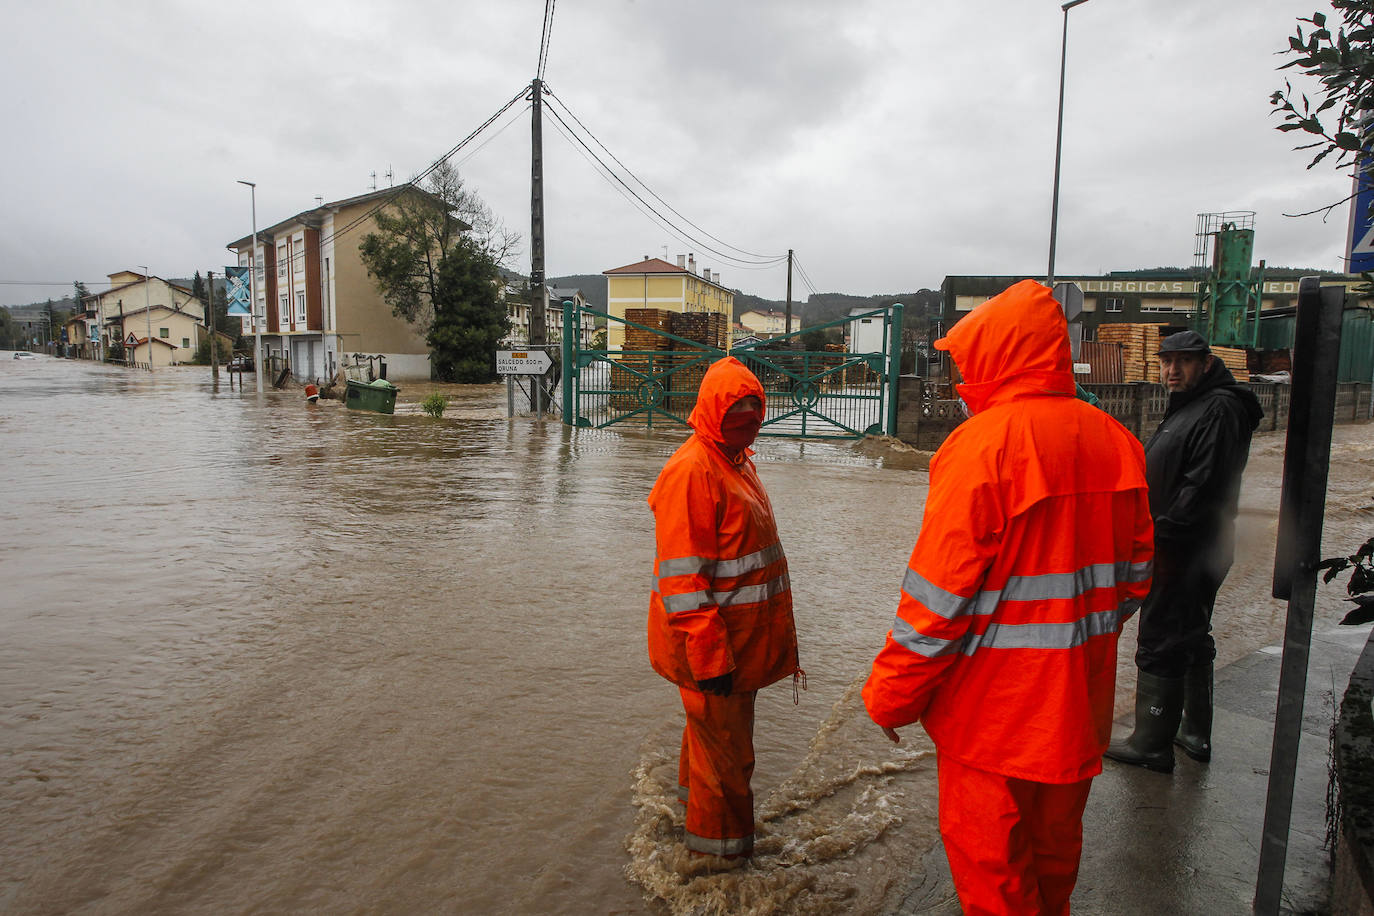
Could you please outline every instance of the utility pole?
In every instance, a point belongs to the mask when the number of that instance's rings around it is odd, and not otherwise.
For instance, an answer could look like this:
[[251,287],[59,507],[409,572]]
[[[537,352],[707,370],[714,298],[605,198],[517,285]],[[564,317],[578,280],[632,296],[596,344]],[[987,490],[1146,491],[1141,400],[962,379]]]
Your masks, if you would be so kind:
[[793,256],[793,249],[788,249],[787,258],[787,277],[786,292],[785,323],[784,334],[790,334],[792,330],[792,278]]
[[[532,294],[529,339],[531,348],[543,348],[547,345],[546,316],[547,288],[545,278],[543,169],[542,164],[542,80],[537,77],[532,82],[532,129],[531,228],[531,280]],[[532,407],[538,416],[543,413],[542,376],[533,376]]]
[[151,318],[150,293],[149,289],[150,285],[150,279],[149,268],[146,266],[142,266],[144,273],[145,299],[145,315],[147,331],[148,361],[148,368],[151,373],[153,368],[152,355]]
[[546,322],[546,302],[543,175],[542,160],[542,80],[537,78],[532,81],[532,172],[531,195],[531,284],[534,294],[531,309],[530,343],[533,348],[543,346],[547,343]]
[[[254,329],[254,365],[255,385],[257,393],[263,393],[263,375],[264,371],[261,336],[262,328],[265,324],[266,304],[262,315],[258,314],[257,290],[258,256],[257,258],[258,238],[256,226],[255,183],[243,179],[236,182],[250,187],[250,199],[252,226],[252,236],[250,244],[250,295],[252,300],[250,308]],[[240,392],[242,389],[242,381],[240,377]]]
[[217,357],[217,344],[214,309],[213,277],[214,271],[207,271],[207,300],[205,317],[209,332],[209,346],[213,380],[217,385],[219,378],[219,371]]

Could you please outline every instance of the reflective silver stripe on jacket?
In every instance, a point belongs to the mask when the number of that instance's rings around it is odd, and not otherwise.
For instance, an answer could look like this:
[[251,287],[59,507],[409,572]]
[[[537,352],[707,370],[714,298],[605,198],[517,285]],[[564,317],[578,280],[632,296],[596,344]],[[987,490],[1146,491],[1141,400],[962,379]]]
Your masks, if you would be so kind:
[[1122,562],[1111,564],[1093,564],[1073,572],[1010,577],[1001,590],[981,590],[971,597],[963,597],[940,588],[909,568],[904,576],[903,591],[930,610],[948,619],[970,612],[976,615],[991,615],[1001,601],[1064,600],[1078,598],[1090,591],[1101,588],[1111,588],[1121,583],[1140,582],[1150,578],[1153,563],[1147,561],[1139,563]]
[[760,550],[737,558],[717,560],[700,557],[679,557],[658,561],[658,577],[654,581],[654,590],[661,595],[665,609],[669,614],[715,604],[722,607],[763,601],[791,587],[786,574],[766,583],[741,587],[725,591],[698,591],[672,595],[662,595],[662,579],[675,576],[700,574],[713,579],[735,577],[766,568],[784,558],[781,543],[775,543]]
[[1093,637],[1118,632],[1122,622],[1140,603],[1134,599],[1123,603],[1117,608],[1090,614],[1078,620],[1064,623],[990,624],[985,634],[969,633],[954,639],[943,639],[922,634],[900,616],[895,619],[892,633],[894,641],[915,653],[931,659],[955,652],[971,655],[980,648],[1017,649],[1070,649],[1082,645]]
[[671,576],[700,574],[714,578],[734,577],[764,568],[783,558],[781,543],[775,543],[758,551],[737,558],[717,560],[700,557],[679,557],[660,560],[658,564],[658,581]]
[[706,606],[715,605],[722,608],[739,605],[763,602],[790,589],[790,579],[784,574],[768,582],[724,591],[698,591],[687,593],[661,596],[666,613],[672,613],[693,610]]

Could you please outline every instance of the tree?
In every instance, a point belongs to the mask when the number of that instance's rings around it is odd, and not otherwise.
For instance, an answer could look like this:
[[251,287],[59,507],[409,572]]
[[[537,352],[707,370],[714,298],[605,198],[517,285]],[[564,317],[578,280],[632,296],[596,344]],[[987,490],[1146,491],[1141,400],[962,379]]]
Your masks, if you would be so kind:
[[376,231],[365,236],[359,246],[362,259],[384,300],[392,307],[393,313],[427,331],[432,321],[443,261],[470,229],[475,247],[495,265],[500,265],[515,254],[520,235],[506,228],[474,191],[467,189],[457,171],[444,162],[431,173],[422,187],[406,187],[375,215]]
[[15,345],[16,339],[19,335],[18,330],[7,308],[0,307],[0,349],[18,349]]
[[435,375],[441,381],[479,383],[495,380],[495,354],[499,340],[507,334],[509,329],[505,304],[500,297],[496,264],[475,239],[460,237],[445,256],[435,282],[432,323],[427,336]]
[[[1290,37],[1284,54],[1294,57],[1278,69],[1298,68],[1307,76],[1316,78],[1322,86],[1315,109],[1306,93],[1297,93],[1286,78],[1283,89],[1271,94],[1272,111],[1283,115],[1277,129],[1284,132],[1299,131],[1318,138],[1294,147],[1299,150],[1317,150],[1307,169],[1315,167],[1334,152],[1338,154],[1333,165],[1338,169],[1349,166],[1374,179],[1374,159],[1358,156],[1362,145],[1373,139],[1371,128],[1374,122],[1374,12],[1374,0],[1331,0],[1333,8],[1341,14],[1345,25],[1333,37],[1324,14],[1315,11],[1310,17],[1298,17],[1296,34]],[[1349,197],[1309,213],[1327,212],[1348,201]],[[1304,23],[1312,25],[1311,31],[1304,34]]]

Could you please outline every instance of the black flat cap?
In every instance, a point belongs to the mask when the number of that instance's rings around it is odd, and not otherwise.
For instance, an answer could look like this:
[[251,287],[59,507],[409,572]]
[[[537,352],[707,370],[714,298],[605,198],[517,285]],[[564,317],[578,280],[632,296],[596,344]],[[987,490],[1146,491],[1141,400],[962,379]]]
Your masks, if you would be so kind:
[[1189,330],[1175,333],[1163,338],[1155,355],[1162,355],[1168,353],[1210,353],[1210,349],[1204,338],[1195,331]]

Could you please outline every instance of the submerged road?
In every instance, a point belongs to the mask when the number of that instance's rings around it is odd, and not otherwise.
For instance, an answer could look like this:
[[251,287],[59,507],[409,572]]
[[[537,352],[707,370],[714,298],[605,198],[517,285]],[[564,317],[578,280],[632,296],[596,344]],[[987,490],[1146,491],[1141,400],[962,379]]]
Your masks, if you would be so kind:
[[[939,886],[932,751],[916,729],[895,749],[865,717],[856,692],[888,628],[927,489],[920,457],[882,445],[763,440],[756,460],[773,500],[790,563],[807,691],[794,706],[790,683],[765,690],[758,701],[756,801],[761,823],[757,858],[746,869],[697,875],[675,843],[673,788],[682,711],[674,689],[648,669],[643,634],[654,542],[645,495],[680,436],[585,431],[501,416],[504,388],[466,389],[442,421],[411,413],[384,416],[304,404],[298,394],[214,390],[203,368],[140,373],[45,359],[0,362],[0,735],[0,910],[7,913],[444,912],[499,913],[891,913],[911,905],[913,885]],[[1241,558],[1218,603],[1219,664],[1275,642],[1284,607],[1267,599],[1283,434],[1258,437],[1243,497]],[[1374,426],[1337,428],[1327,544],[1340,549],[1363,541],[1374,513]],[[1130,625],[1117,708],[1130,703]]]

